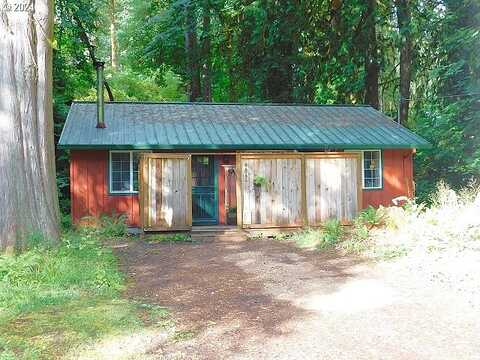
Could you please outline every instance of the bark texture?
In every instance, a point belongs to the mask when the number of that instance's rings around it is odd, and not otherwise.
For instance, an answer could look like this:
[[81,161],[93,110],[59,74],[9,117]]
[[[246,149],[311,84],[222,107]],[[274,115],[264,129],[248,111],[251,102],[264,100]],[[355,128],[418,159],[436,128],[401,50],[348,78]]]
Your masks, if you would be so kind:
[[412,72],[412,48],[411,25],[411,19],[410,0],[396,0],[395,2],[399,31],[401,40],[400,47],[400,90],[399,113],[399,122],[403,125],[407,125],[408,121],[410,98],[410,91]]
[[197,32],[197,26],[195,14],[195,6],[193,1],[186,1],[185,8],[186,27],[185,30],[185,49],[187,61],[187,68],[190,86],[189,100],[193,102],[198,100],[202,97],[201,90],[201,82],[199,60],[199,54]]
[[0,202],[1,206],[0,227],[0,249],[10,251],[21,245],[21,241],[31,233],[40,233],[54,242],[59,236],[59,211],[55,177],[55,166],[52,97],[52,49],[53,27],[53,0],[31,0],[19,11],[14,11],[14,3],[0,0],[0,168],[2,172],[0,179]]
[[378,52],[376,28],[376,0],[367,0],[366,21],[366,45],[365,68],[366,77],[365,78],[365,103],[368,104],[377,109],[379,108],[379,69]]
[[211,8],[209,0],[205,0],[203,4],[203,15],[202,48],[202,56],[203,60],[202,73],[203,95],[203,101],[208,102],[212,102],[212,93],[211,70],[211,56],[210,52],[211,48],[210,33],[210,14]]
[[[97,63],[98,59],[96,58],[94,45],[91,43],[84,26],[79,17],[74,13],[70,15],[72,16],[73,21],[80,30],[80,39],[84,44],[87,50],[93,66]],[[114,101],[113,93],[107,81],[104,78],[104,85],[108,95],[110,101]]]

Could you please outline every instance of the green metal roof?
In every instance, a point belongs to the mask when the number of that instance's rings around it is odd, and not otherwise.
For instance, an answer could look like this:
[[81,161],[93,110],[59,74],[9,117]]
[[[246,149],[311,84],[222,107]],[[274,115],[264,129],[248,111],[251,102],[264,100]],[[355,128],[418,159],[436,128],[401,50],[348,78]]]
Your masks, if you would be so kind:
[[429,146],[428,142],[370,106],[347,106],[278,104],[243,104],[111,102],[105,103],[105,129],[96,129],[96,104],[92,102],[74,102],[71,107],[59,143],[59,147],[74,149],[88,148],[111,149],[219,150],[305,150],[387,148],[420,148]]

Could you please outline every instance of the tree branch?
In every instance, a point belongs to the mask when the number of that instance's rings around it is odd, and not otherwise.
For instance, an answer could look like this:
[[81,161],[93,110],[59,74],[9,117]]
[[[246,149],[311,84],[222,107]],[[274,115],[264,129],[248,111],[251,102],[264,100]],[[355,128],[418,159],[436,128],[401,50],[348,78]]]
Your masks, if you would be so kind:
[[[95,55],[95,47],[90,41],[87,34],[86,30],[78,16],[74,13],[72,13],[72,18],[75,23],[80,30],[80,38],[88,50],[89,56],[93,64],[97,63],[97,59]],[[107,81],[104,78],[104,85],[107,91],[108,97],[109,97],[109,101],[113,102],[114,101],[114,97],[110,87]]]

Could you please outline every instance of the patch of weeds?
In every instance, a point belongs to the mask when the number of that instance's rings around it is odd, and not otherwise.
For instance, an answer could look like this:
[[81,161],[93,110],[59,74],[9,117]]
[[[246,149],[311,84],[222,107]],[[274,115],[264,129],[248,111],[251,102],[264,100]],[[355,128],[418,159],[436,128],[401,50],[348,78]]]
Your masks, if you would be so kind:
[[142,323],[135,306],[126,300],[106,298],[98,298],[82,297],[73,301],[57,306],[48,306],[33,312],[19,315],[14,320],[2,325],[6,335],[0,335],[0,343],[4,344],[0,357],[1,360],[4,353],[14,352],[18,358],[27,359],[47,359],[60,357],[72,347],[87,341],[97,339],[107,335],[113,335],[120,334],[128,330],[141,328]]
[[119,216],[102,216],[100,219],[99,235],[101,236],[110,238],[123,237],[127,235],[127,230],[126,217],[124,214]]
[[317,247],[321,249],[323,248],[330,247],[336,244],[340,240],[343,235],[343,228],[339,220],[331,219],[332,220],[327,220],[323,226],[321,240]]
[[[64,233],[58,246],[46,247],[35,241],[29,242],[29,249],[13,255],[0,255],[0,330],[0,359],[42,359],[61,358],[67,350],[84,342],[141,328],[150,324],[167,326],[167,317],[165,308],[153,307],[142,310],[133,302],[121,298],[121,291],[125,288],[124,275],[119,271],[117,260],[111,249],[102,245],[107,237],[122,234],[116,221],[107,225],[107,230],[98,228],[84,227]],[[150,318],[148,322],[142,321],[144,313]]]
[[150,234],[145,236],[144,239],[147,242],[152,243],[173,242],[192,242],[191,234],[187,233],[163,233],[161,234]]
[[365,252],[369,247],[369,235],[370,233],[368,227],[361,222],[355,219],[352,229],[346,238],[341,244],[341,248],[348,253],[359,254]]
[[295,233],[291,238],[295,243],[298,247],[305,248],[314,248],[319,242],[322,235],[321,231],[322,230],[309,228]]
[[323,249],[330,248],[337,244],[340,240],[343,235],[343,229],[341,223],[337,220],[332,219],[325,222],[322,228],[316,229],[311,228],[298,232],[294,233],[291,238],[296,244],[298,246],[302,248],[310,248]]
[[270,237],[272,237],[272,239],[280,241],[286,241],[291,239],[292,237],[292,233],[282,232],[274,234]]
[[389,260],[404,256],[408,254],[408,249],[404,246],[394,246],[390,247],[382,248],[376,250],[376,256],[384,260]]
[[370,234],[370,229],[374,226],[376,226],[381,223],[382,217],[378,214],[377,210],[372,207],[370,207],[359,213],[359,215],[354,219],[353,224],[351,229],[340,246],[346,253],[359,254],[368,250],[370,246],[369,242]]
[[196,332],[192,330],[176,330],[172,337],[172,341],[175,342],[187,341],[192,339],[196,336]]
[[376,208],[370,206],[365,209],[361,211],[358,215],[356,220],[362,223],[370,228],[377,226],[379,226],[383,223],[383,219],[382,215],[378,212]]
[[128,227],[126,221],[127,219],[125,215],[115,215],[115,214],[111,216],[103,215],[99,218],[93,217],[86,217],[82,219],[82,225],[78,226],[78,231],[93,234],[104,239],[118,238],[125,237],[127,234]]
[[247,236],[247,240],[261,240],[265,238],[265,235],[263,233],[259,232],[252,232],[254,233],[249,233]]
[[175,325],[175,322],[172,317],[169,310],[167,308],[153,304],[141,303],[136,305],[141,313],[142,320],[146,325],[159,327],[162,328],[169,328]]

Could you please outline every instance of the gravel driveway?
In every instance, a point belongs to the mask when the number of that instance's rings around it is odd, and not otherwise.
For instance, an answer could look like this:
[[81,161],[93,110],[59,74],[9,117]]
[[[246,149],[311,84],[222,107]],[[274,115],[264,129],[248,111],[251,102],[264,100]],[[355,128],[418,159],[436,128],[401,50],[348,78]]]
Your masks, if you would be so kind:
[[376,264],[356,257],[343,257],[333,252],[322,253],[299,250],[290,244],[273,240],[251,240],[240,242],[214,242],[195,244],[147,244],[143,242],[130,242],[128,246],[118,250],[123,266],[132,281],[128,295],[134,298],[145,299],[171,309],[183,336],[157,346],[137,358],[160,359],[480,359],[480,307],[465,301],[456,293],[447,290],[408,270],[398,262]]

